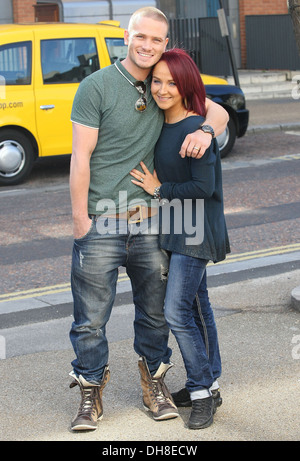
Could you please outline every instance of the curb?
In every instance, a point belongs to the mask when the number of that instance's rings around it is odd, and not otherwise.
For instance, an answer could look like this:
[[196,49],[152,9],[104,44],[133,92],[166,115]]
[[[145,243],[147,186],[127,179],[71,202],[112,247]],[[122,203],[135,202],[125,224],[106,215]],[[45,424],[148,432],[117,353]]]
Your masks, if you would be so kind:
[[274,131],[279,130],[283,131],[290,130],[296,130],[300,129],[300,123],[296,122],[289,122],[291,123],[280,124],[260,125],[256,125],[248,126],[247,133],[252,134],[258,133],[266,131]]

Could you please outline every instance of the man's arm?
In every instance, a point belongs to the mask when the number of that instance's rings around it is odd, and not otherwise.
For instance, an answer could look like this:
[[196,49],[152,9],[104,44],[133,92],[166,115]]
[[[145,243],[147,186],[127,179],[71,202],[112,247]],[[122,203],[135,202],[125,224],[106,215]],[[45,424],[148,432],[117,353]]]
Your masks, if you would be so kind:
[[95,148],[98,137],[98,130],[74,123],[73,124],[73,138],[72,153],[70,171],[70,189],[72,209],[73,225],[73,230],[74,238],[79,238],[84,236],[88,231],[91,225],[91,221],[88,215],[88,195],[90,179],[90,158]]
[[[207,148],[210,146],[212,138],[211,134],[205,133],[201,130],[194,131],[194,133],[187,135],[182,145],[180,153],[181,157],[190,156],[194,158],[201,158],[204,154]],[[216,137],[225,131],[229,118],[227,111],[218,104],[206,98],[206,118],[203,124],[212,126]]]

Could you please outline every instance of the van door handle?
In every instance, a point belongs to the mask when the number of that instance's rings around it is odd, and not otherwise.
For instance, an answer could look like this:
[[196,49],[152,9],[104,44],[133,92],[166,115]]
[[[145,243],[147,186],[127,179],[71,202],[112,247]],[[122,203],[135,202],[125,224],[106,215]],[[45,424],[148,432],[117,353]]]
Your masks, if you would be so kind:
[[54,109],[55,107],[55,105],[42,105],[41,104],[40,109],[45,110]]

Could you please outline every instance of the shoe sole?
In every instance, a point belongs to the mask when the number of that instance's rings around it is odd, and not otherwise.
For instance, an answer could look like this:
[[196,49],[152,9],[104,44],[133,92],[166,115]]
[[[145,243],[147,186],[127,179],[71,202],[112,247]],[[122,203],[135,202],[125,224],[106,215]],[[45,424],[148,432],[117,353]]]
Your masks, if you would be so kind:
[[[96,430],[97,428],[97,424],[94,426],[93,426],[86,424],[79,424],[73,427],[71,425],[71,430],[74,431],[79,431]],[[97,421],[100,421],[103,417],[103,415],[101,415],[98,419]]]
[[196,426],[190,425],[188,422],[187,427],[190,429],[194,430],[203,429],[209,427],[211,424],[212,426],[213,420],[213,415],[207,422],[202,425],[194,425]]
[[144,404],[143,406],[146,411],[151,413],[154,420],[157,421],[172,419],[173,419],[179,416],[179,414],[177,412],[169,413],[159,416],[155,416],[148,406],[147,408]]
[[80,425],[76,425],[75,427],[71,427],[71,430],[74,431],[79,431],[96,430],[97,428],[97,426]]

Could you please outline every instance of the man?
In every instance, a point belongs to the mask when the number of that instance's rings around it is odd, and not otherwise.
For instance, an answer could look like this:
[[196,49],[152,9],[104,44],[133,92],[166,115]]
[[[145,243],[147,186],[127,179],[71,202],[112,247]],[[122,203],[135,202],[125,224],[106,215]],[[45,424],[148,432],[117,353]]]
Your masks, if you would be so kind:
[[[134,13],[125,34],[125,42],[128,46],[128,53],[126,58],[87,77],[80,85],[75,98],[72,112],[73,132],[73,149],[71,162],[70,185],[72,207],[74,240],[72,267],[72,290],[74,302],[74,319],[70,335],[76,358],[72,363],[74,380],[71,386],[79,385],[82,395],[80,407],[71,425],[73,430],[95,429],[103,414],[102,401],[103,388],[109,380],[108,349],[105,327],[110,315],[114,300],[119,267],[124,265],[131,280],[135,310],[134,328],[135,332],[134,349],[138,355],[144,406],[157,421],[177,417],[178,411],[164,382],[164,377],[170,366],[171,351],[168,347],[168,332],[163,313],[163,308],[168,260],[167,255],[159,249],[157,235],[151,231],[157,220],[157,208],[150,207],[153,201],[142,189],[137,191],[131,180],[130,171],[142,161],[153,171],[153,150],[162,128],[163,116],[151,96],[149,73],[167,46],[168,21],[161,11],[149,6]],[[201,156],[210,144],[212,135],[199,130],[184,140],[180,155]],[[228,120],[226,112],[218,105],[207,100],[207,113],[206,124],[211,125],[217,135],[224,131]]]

